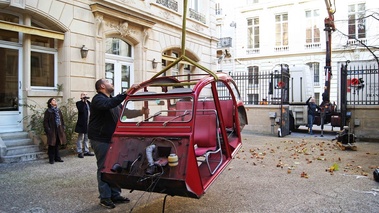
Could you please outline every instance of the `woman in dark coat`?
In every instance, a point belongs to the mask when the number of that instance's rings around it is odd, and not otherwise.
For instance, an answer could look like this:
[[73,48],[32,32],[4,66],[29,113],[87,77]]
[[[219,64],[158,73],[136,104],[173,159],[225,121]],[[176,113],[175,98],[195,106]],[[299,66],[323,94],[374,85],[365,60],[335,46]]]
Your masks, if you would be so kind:
[[313,135],[313,131],[312,129],[315,118],[316,111],[317,109],[320,110],[320,107],[315,103],[315,99],[311,97],[306,101],[306,103],[308,106],[308,126],[309,134]]
[[49,163],[54,165],[54,162],[64,162],[61,158],[59,153],[59,149],[60,145],[66,144],[66,138],[64,130],[65,127],[62,112],[58,109],[56,100],[54,98],[50,98],[47,103],[48,107],[44,114],[44,129],[47,136],[48,151]]

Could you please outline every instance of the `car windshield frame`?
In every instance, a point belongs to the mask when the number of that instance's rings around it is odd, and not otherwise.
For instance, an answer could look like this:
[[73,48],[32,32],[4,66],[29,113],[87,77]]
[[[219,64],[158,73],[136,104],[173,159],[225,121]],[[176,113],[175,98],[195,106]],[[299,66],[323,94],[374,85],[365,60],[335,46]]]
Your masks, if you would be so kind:
[[[194,109],[194,98],[189,94],[166,93],[164,96],[160,95],[153,96],[151,92],[149,95],[140,93],[132,96],[126,100],[123,106],[120,118],[121,123],[137,123],[137,125],[148,122],[166,122],[166,124],[169,122],[189,122],[192,118],[192,112]],[[142,113],[146,107],[150,113],[146,114]],[[176,107],[181,104],[182,109]],[[180,104],[176,104],[179,102]]]

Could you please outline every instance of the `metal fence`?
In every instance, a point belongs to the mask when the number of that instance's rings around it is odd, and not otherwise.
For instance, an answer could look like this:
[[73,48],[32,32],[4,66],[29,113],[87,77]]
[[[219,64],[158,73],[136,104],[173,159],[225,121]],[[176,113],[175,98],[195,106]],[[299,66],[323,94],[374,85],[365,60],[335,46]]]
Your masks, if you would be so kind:
[[269,104],[274,105],[278,105],[282,103],[288,103],[289,99],[289,76],[288,72],[284,71],[262,71],[258,73],[232,73],[231,75],[238,86],[244,101],[244,104],[255,105],[264,105]]
[[340,72],[342,73],[346,73],[347,84],[347,105],[379,105],[379,86],[378,77],[379,75],[377,66],[373,65],[363,65],[361,66],[343,66],[341,69],[347,68],[346,72]]
[[[281,71],[262,71],[258,72],[247,72],[231,73],[231,75],[238,86],[244,101],[244,104],[255,105],[267,104],[276,105],[283,103],[288,103],[289,99],[290,85],[290,73]],[[379,75],[377,65],[371,65],[351,66],[341,66],[341,75],[346,74],[346,76],[341,76],[341,82],[338,83],[338,88],[342,85],[346,85],[346,103],[349,105],[379,105]],[[345,92],[342,88],[340,92]],[[343,79],[348,82],[342,82]],[[342,69],[346,69],[344,73]]]

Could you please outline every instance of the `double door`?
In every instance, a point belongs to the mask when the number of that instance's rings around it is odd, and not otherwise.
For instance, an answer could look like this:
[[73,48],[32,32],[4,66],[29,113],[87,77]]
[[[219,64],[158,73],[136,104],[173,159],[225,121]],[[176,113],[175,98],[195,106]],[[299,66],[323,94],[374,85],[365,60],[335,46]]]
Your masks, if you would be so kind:
[[126,90],[134,83],[133,68],[133,63],[115,60],[106,59],[105,70],[105,78],[111,82],[113,84],[114,88],[114,92],[112,96],[116,95]]

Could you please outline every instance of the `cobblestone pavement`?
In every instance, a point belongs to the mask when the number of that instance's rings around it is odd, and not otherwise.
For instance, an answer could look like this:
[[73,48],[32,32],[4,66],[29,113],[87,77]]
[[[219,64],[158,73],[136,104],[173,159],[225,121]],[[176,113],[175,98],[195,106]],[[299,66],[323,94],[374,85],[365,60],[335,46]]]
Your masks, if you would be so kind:
[[[167,197],[165,208],[166,212],[274,212],[377,212],[379,208],[379,183],[374,181],[372,173],[374,169],[379,166],[379,143],[357,142],[357,151],[341,151],[332,140],[334,135],[312,136],[298,132],[282,138],[243,132],[243,147],[221,175],[216,180],[203,197],[198,199],[179,197]],[[10,164],[0,164],[0,213],[14,213],[25,212],[41,213],[50,212],[54,213],[81,212],[135,212],[140,213],[149,212],[162,212],[164,195],[162,194],[123,190],[123,195],[130,198],[131,202],[127,204],[118,204],[115,209],[108,210],[98,205],[98,194],[95,174],[96,170],[96,164],[95,157],[86,157],[80,160],[75,154],[64,156],[64,163],[48,164],[47,160],[43,160]]]

